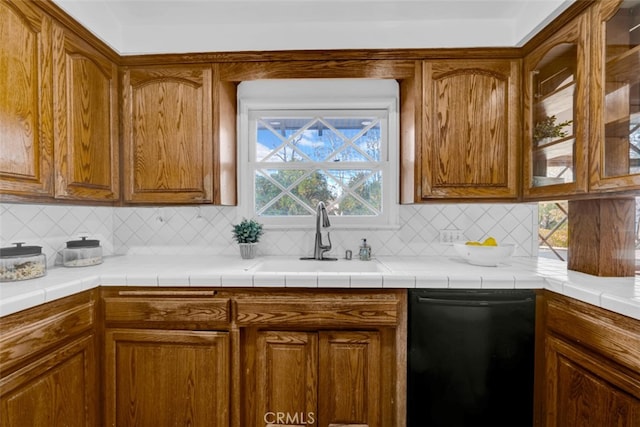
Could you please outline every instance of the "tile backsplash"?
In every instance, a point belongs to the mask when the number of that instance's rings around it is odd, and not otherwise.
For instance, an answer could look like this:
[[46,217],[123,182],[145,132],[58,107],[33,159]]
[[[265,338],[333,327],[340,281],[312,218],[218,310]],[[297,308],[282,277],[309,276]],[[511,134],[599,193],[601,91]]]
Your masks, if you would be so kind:
[[66,242],[84,236],[100,240],[104,255],[110,255],[115,253],[113,243],[114,207],[98,207],[55,205],[27,204],[16,204],[0,203],[0,246],[4,247],[11,246],[15,242],[24,242],[28,245],[42,246],[43,253],[47,256],[47,262],[49,266],[61,262],[57,257],[58,252],[66,246]]
[[[159,207],[96,207],[1,203],[0,208],[0,245],[4,247],[20,241],[42,246],[50,265],[56,263],[56,253],[65,246],[66,241],[83,236],[100,239],[104,255],[134,253],[138,254],[187,253],[233,254],[239,252],[231,234],[231,225],[239,221],[238,208],[213,206]],[[337,228],[331,230],[334,256],[342,256],[347,248],[356,252],[362,238],[367,238],[374,256],[430,256],[454,254],[451,246],[439,242],[439,229],[461,229],[464,233],[464,239],[479,240],[491,235],[499,241],[517,244],[516,256],[537,256],[537,204],[493,204],[450,204],[404,205],[399,207],[400,225],[393,229],[360,229]],[[309,227],[291,229],[267,228],[261,241],[258,253],[264,255],[312,255],[315,229],[311,220]]]

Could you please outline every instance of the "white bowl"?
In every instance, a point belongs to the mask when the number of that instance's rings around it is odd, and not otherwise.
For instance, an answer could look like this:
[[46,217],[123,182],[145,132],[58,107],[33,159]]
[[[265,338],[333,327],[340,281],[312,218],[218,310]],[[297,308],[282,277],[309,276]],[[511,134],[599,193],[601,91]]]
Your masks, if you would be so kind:
[[508,259],[513,253],[515,249],[515,244],[502,244],[498,246],[489,246],[467,245],[464,243],[454,243],[454,247],[458,254],[468,262],[473,265],[486,266],[496,266],[500,263]]

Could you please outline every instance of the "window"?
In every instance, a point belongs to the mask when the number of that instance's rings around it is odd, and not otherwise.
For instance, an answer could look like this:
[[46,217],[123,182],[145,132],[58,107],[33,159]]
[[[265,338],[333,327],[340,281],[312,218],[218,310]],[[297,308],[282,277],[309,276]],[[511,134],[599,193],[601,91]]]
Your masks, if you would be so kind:
[[[347,91],[340,90],[347,81],[295,82],[294,86],[304,85],[303,95],[297,90],[295,96],[282,99],[283,93],[291,93],[291,82],[283,86],[282,81],[250,82],[270,86],[271,94],[261,93],[258,98],[247,95],[248,89],[240,90],[241,190],[241,205],[244,216],[258,218],[267,225],[308,226],[320,200],[326,204],[333,225],[364,226],[373,227],[393,225],[397,219],[395,201],[396,171],[395,164],[396,130],[396,94],[371,97],[372,89],[358,93],[352,84],[371,89],[371,82],[350,81]],[[395,91],[398,85],[392,82]]]
[[539,248],[539,256],[563,261],[567,261],[568,235],[568,203],[565,199],[564,201],[540,202],[538,205],[538,214],[539,226],[538,230]]

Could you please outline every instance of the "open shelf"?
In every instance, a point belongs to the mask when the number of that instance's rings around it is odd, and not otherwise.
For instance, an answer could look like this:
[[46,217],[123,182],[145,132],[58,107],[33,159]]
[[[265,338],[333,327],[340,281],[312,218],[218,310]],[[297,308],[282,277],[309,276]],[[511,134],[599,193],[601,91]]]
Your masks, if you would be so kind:
[[618,120],[614,120],[610,121],[605,124],[605,135],[608,137],[617,137],[622,138],[627,137],[628,139],[630,132],[630,121],[628,116]]
[[636,82],[640,81],[640,44],[623,53],[615,56],[608,60],[606,64],[606,71],[607,81],[622,82]]
[[553,163],[553,166],[562,166],[573,167],[573,157],[575,137],[568,137],[553,143],[548,144],[542,147],[536,147],[534,150],[534,163],[540,159],[546,163],[549,164]]
[[547,142],[540,141],[534,144],[534,151],[535,151],[556,145],[562,144],[568,141],[573,141],[575,137],[574,135],[568,135],[568,136],[560,138],[552,139],[551,141]]
[[575,82],[570,83],[565,85],[550,93],[536,102],[535,107],[535,117],[541,118],[554,115],[559,116],[561,112],[572,111],[573,109],[575,86]]

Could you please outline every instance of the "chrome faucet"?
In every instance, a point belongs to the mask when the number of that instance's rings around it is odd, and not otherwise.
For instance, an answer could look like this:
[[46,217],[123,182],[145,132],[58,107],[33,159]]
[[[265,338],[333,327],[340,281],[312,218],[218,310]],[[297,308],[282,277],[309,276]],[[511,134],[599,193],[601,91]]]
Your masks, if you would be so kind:
[[316,228],[314,250],[314,257],[304,257],[300,259],[307,260],[311,259],[320,260],[336,260],[338,258],[324,257],[324,253],[331,250],[332,246],[329,231],[327,234],[328,244],[324,245],[322,241],[322,234],[321,229],[330,227],[330,223],[325,204],[323,202],[319,202],[316,209]]

